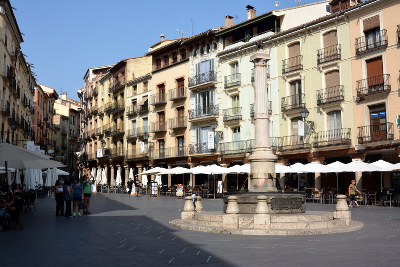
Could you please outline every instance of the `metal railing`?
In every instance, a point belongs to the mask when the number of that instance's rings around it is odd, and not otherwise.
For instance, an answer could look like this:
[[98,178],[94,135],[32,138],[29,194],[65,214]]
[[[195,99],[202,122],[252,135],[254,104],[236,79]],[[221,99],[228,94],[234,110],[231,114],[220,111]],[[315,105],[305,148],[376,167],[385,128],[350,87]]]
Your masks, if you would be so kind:
[[148,127],[138,127],[137,130],[137,137],[140,138],[144,139],[148,139],[149,136]]
[[228,76],[225,76],[224,82],[224,86],[225,88],[229,88],[242,85],[241,84],[241,75],[240,73],[236,73]]
[[98,127],[97,126],[95,135],[98,136],[99,136],[103,134],[102,127],[101,125],[100,127]]
[[214,148],[209,148],[208,143],[199,143],[197,144],[190,144],[188,148],[189,152],[189,155],[199,154],[212,153],[217,153],[218,143],[214,143]]
[[187,117],[185,116],[179,116],[177,117],[176,117],[169,119],[169,127],[170,129],[185,128],[187,127]]
[[128,129],[128,132],[126,136],[126,139],[132,139],[137,138],[137,129],[135,128],[133,129]]
[[158,149],[150,149],[149,154],[149,159],[159,159],[170,158],[183,157],[188,156],[186,147],[166,147],[168,148]]
[[[254,118],[255,110],[254,104],[250,104],[250,115],[252,118],[253,116]],[[272,113],[272,101],[267,101],[269,102],[268,111],[269,115],[273,114]]]
[[282,112],[291,110],[296,109],[304,109],[305,107],[305,103],[304,98],[305,100],[305,95],[303,94],[297,94],[293,95],[281,98],[281,108]]
[[167,103],[166,98],[166,93],[156,93],[158,94],[153,94],[151,97],[151,105],[163,104]]
[[217,105],[211,105],[203,108],[199,108],[188,110],[189,114],[189,120],[206,117],[213,116],[218,116],[219,114],[219,106]]
[[246,153],[250,153],[252,150],[252,145],[251,141],[247,140],[244,140],[240,141],[235,141],[229,142],[219,143],[218,149],[221,154],[224,155],[237,154]]
[[148,146],[143,146],[143,148],[127,149],[126,152],[126,157],[129,161],[129,159],[146,158],[150,155],[149,154]]
[[357,81],[357,87],[356,89],[357,93],[357,97],[362,97],[382,92],[388,92],[391,90],[390,79],[390,74],[382,74],[384,75],[379,75],[374,77],[370,77],[362,80]]
[[187,87],[181,86],[170,90],[169,91],[169,100],[175,100],[185,98],[187,97],[186,92]]
[[339,86],[335,86],[327,88],[322,89],[317,91],[317,105],[320,105],[338,101],[343,101],[344,99],[344,94],[343,85],[337,85]]
[[11,109],[9,101],[5,100],[1,100],[1,110],[0,112],[6,116],[10,116],[10,113]]
[[323,147],[333,146],[346,145],[350,145],[351,143],[351,129],[349,128],[340,128],[342,129],[338,129],[323,131],[318,132],[314,134],[313,146],[314,148]]
[[116,147],[118,148],[113,148],[111,149],[111,153],[110,158],[124,157],[124,151],[122,147]]
[[121,125],[114,125],[111,127],[111,131],[110,135],[112,136],[116,136],[119,135],[124,134],[124,128],[123,124]]
[[340,44],[336,44],[331,46],[323,48],[318,50],[317,55],[317,63],[320,64],[337,60],[340,60],[341,58],[341,46]]
[[212,82],[216,82],[217,78],[217,73],[214,71],[209,71],[209,72],[198,74],[189,78],[188,82],[188,86],[190,87],[198,85],[205,83]]
[[151,123],[151,127],[150,131],[153,133],[158,132],[163,132],[167,130],[166,121],[156,121]]
[[387,31],[388,30],[384,29],[379,31],[375,31],[373,35],[369,36],[372,38],[368,38],[367,36],[363,36],[358,38],[356,38],[355,46],[357,55],[377,49],[384,47],[387,47],[388,43],[387,36]]
[[109,92],[113,93],[123,88],[125,84],[125,81],[122,82],[122,83],[119,81],[117,81],[117,83],[109,88]]
[[142,104],[144,105],[139,105],[138,110],[138,114],[146,113],[149,112],[149,105],[147,104]]
[[127,113],[128,116],[132,116],[137,114],[138,110],[138,106],[135,104],[136,105],[132,105],[128,106]]
[[303,55],[298,55],[300,56],[297,56],[283,60],[282,69],[282,73],[287,73],[303,69],[302,60]]
[[389,122],[386,123],[374,125],[369,125],[358,127],[358,143],[361,144],[379,141],[389,140],[393,140],[394,138],[394,132],[393,123]]
[[223,112],[223,121],[226,122],[237,120],[241,120],[242,118],[242,107],[233,107],[235,108],[224,109]]
[[279,150],[283,151],[288,150],[290,150],[311,149],[311,142],[310,144],[311,135],[302,136],[296,135],[290,135],[292,136],[287,136],[281,137],[281,142],[279,146]]

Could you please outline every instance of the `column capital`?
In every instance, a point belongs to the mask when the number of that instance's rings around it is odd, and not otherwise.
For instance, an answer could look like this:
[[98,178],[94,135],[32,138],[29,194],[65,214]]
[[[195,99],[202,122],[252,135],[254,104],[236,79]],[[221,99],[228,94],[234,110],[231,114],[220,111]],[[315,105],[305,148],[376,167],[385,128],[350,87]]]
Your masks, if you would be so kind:
[[269,54],[267,53],[262,52],[258,51],[250,57],[250,62],[253,62],[255,66],[265,66],[267,62],[271,59]]

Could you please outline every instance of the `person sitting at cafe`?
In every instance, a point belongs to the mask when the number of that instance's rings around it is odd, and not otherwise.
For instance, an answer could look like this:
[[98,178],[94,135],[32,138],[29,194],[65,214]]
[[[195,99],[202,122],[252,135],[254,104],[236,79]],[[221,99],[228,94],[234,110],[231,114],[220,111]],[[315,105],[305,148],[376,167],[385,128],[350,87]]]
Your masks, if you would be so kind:
[[18,192],[14,194],[14,200],[6,205],[6,209],[4,210],[0,210],[0,218],[11,218],[16,215],[17,212],[19,212],[23,205],[22,193]]

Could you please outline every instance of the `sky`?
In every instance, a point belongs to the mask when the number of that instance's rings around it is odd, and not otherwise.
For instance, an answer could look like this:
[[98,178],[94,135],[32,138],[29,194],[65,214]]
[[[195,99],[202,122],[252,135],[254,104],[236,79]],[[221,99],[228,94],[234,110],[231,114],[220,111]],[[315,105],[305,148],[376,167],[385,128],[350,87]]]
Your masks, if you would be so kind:
[[[58,93],[67,92],[68,97],[79,101],[77,91],[83,87],[83,78],[88,68],[118,63],[121,59],[142,56],[148,51],[149,47],[160,40],[160,34],[165,34],[165,39],[174,39],[182,36],[182,30],[185,37],[198,34],[209,29],[216,28],[224,25],[224,19],[226,15],[233,16],[236,23],[246,20],[246,5],[252,5],[256,10],[258,15],[276,9],[275,5],[279,3],[278,8],[285,8],[297,5],[299,0],[283,0],[279,1],[265,0],[204,0],[198,1],[186,0],[46,0],[10,0],[17,22],[22,33],[24,41],[21,45],[22,51],[26,56],[26,61],[34,65],[33,71],[36,75],[37,82],[55,89]],[[310,0],[301,0],[301,4],[306,4],[317,1]]]

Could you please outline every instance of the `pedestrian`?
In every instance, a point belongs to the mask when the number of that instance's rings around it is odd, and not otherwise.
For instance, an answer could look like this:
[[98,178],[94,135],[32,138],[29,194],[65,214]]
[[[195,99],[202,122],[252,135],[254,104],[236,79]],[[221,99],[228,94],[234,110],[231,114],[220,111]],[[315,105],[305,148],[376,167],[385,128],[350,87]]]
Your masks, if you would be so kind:
[[141,185],[140,181],[136,175],[135,184],[135,188],[137,198],[139,195],[140,187],[140,183]]
[[56,216],[64,216],[64,196],[62,184],[61,185],[60,180],[56,180],[54,191],[56,203]]
[[196,205],[197,197],[196,193],[194,193],[191,195],[193,204],[195,209],[196,209]]
[[349,186],[348,191],[350,199],[349,207],[353,207],[353,202],[355,203],[356,207],[360,207],[360,206],[357,202],[355,194],[356,194],[357,191],[360,195],[362,193],[357,189],[355,183],[357,182],[354,180],[352,180],[350,185]]
[[132,189],[134,181],[130,178],[129,179],[128,183],[127,181],[127,186],[129,190],[128,191],[128,196],[131,197]]
[[[84,198],[82,189],[84,184],[80,183],[79,178],[75,177],[74,180],[74,184],[72,185],[73,191],[72,197],[73,199],[73,216],[74,218],[77,214],[80,218],[82,216],[80,212],[80,206]],[[78,214],[75,213],[78,212]]]
[[71,188],[70,184],[71,184],[70,180],[65,180],[64,183],[63,189],[65,205],[65,211],[64,216],[67,217],[72,217],[71,209],[71,205],[72,197]]
[[85,179],[84,183],[83,181],[84,186],[83,188],[84,198],[85,208],[83,212],[83,214],[88,215],[90,214],[89,209],[90,202],[91,198],[91,183],[90,178],[86,176]]

